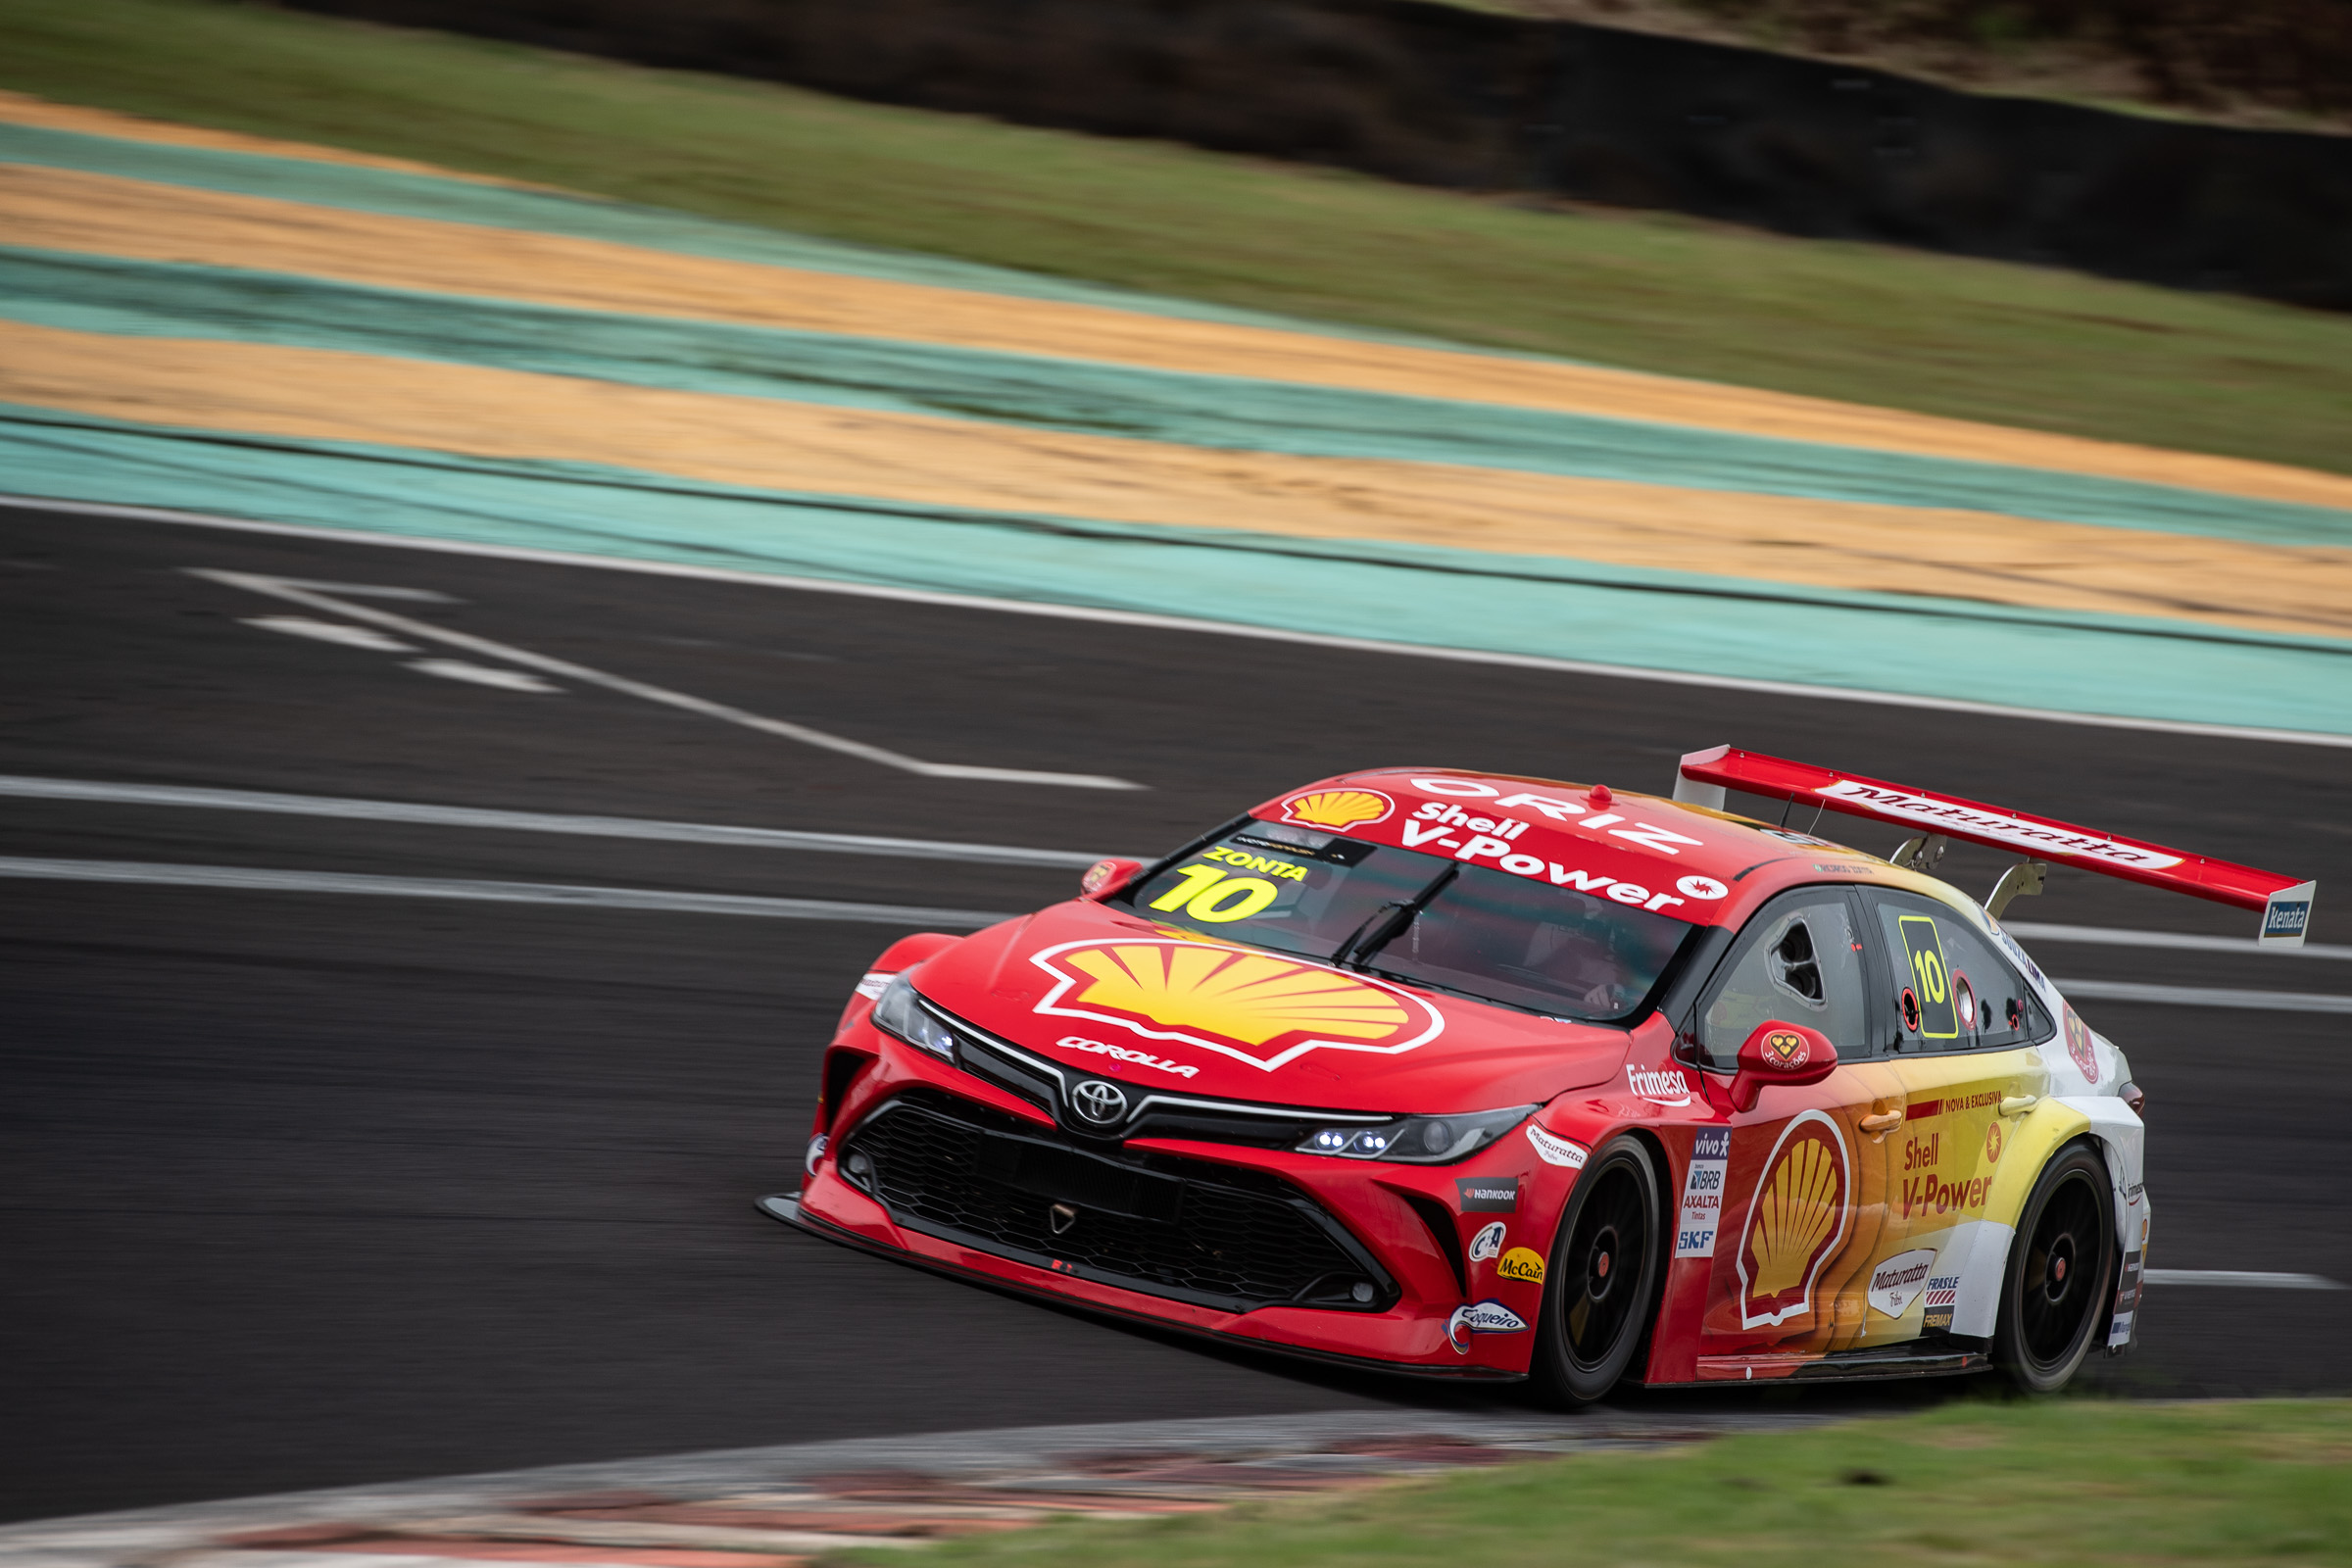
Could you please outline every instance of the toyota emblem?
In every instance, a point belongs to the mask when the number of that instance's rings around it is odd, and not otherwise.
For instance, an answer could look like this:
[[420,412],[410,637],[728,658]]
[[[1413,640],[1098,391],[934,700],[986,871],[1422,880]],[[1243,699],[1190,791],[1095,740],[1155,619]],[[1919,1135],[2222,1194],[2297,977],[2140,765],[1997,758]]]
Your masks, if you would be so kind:
[[1071,1102],[1078,1116],[1091,1124],[1106,1127],[1115,1125],[1125,1117],[1128,1107],[1127,1095],[1118,1086],[1100,1079],[1090,1079],[1079,1082],[1070,1092]]

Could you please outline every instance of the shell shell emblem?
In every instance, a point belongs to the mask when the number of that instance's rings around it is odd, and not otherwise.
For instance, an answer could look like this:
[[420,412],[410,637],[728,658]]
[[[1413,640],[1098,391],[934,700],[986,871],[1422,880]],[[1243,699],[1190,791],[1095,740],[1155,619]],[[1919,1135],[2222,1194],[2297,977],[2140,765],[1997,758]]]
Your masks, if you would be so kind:
[[1844,1237],[1851,1205],[1851,1165],[1842,1134],[1833,1118],[1814,1109],[1792,1118],[1766,1163],[1737,1257],[1742,1328],[1774,1326],[1812,1310],[1814,1288],[1822,1268]]
[[1801,1067],[1810,1057],[1809,1046],[1802,1035],[1791,1030],[1780,1030],[1767,1035],[1762,1045],[1762,1055],[1768,1064],[1784,1070]]
[[1189,1043],[1269,1070],[1319,1048],[1397,1055],[1437,1037],[1445,1019],[1428,1002],[1379,982],[1254,951],[1177,940],[1129,939],[1073,943],[1048,949],[1031,956],[1056,982],[1034,1011],[1114,1024],[1149,1039]]
[[1395,810],[1394,800],[1380,792],[1356,788],[1317,790],[1291,797],[1282,803],[1285,822],[1339,832],[1383,820]]

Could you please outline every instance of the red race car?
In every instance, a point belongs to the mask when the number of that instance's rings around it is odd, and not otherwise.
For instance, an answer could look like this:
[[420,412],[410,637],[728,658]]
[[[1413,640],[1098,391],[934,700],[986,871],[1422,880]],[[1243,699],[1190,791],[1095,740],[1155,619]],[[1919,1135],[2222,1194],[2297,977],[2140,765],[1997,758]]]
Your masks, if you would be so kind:
[[[2035,1391],[2062,1386],[2094,1350],[2129,1347],[2149,1230],[2138,1092],[2123,1054],[2072,1010],[1996,917],[2054,861],[2263,910],[2263,940],[2301,942],[2314,885],[1925,791],[1721,748],[1684,758],[1674,800],[1559,782],[1419,767],[1348,774],[1271,800],[1153,865],[1107,859],[1087,872],[1081,897],[966,936],[915,935],[891,946],[858,989],[826,1056],[803,1190],[760,1206],[820,1236],[1007,1289],[1288,1352],[1421,1374],[1534,1380],[1557,1401],[1592,1400],[1617,1384],[1914,1376],[2000,1367]],[[1726,787],[1905,827],[1913,836],[1889,860],[1722,810]],[[1947,837],[2019,854],[1985,907],[1927,873]]]

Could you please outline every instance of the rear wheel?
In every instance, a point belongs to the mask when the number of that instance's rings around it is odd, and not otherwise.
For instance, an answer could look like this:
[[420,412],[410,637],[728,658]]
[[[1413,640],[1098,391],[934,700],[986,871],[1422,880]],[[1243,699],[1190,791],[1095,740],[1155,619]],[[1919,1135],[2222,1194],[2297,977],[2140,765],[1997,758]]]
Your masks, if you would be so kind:
[[2116,1256],[2109,1178],[2103,1162],[2090,1146],[2078,1144],[2062,1152],[2044,1170],[2023,1211],[2004,1281],[1994,1343],[1995,1357],[2017,1386],[2034,1393],[2049,1393],[2066,1385],[2086,1358],[2104,1323]]
[[1652,1157],[1638,1138],[1622,1137],[1600,1149],[1578,1179],[1550,1253],[1531,1370],[1540,1391],[1553,1403],[1582,1404],[1603,1396],[1627,1373],[1648,1330],[1661,1265],[1658,1182]]

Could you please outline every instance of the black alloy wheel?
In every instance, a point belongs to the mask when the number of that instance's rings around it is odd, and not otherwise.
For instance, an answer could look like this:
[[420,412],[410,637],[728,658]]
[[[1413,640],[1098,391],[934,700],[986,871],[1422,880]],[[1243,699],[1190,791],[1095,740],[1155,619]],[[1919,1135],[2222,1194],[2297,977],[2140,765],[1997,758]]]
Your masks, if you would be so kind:
[[1660,1199],[1654,1160],[1640,1139],[1625,1135],[1604,1146],[1579,1176],[1547,1261],[1544,1300],[1531,1366],[1539,1391],[1553,1402],[1575,1406],[1600,1398],[1625,1375],[1646,1338],[1661,1274]]
[[2093,1147],[2078,1143],[2061,1152],[2043,1171],[2024,1209],[2004,1280],[1994,1346],[1996,1358],[2017,1386],[2034,1393],[2050,1393],[2062,1387],[2077,1373],[2107,1323],[2117,1257],[2108,1172]]

